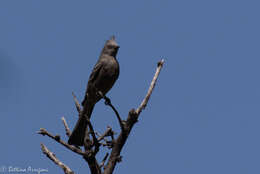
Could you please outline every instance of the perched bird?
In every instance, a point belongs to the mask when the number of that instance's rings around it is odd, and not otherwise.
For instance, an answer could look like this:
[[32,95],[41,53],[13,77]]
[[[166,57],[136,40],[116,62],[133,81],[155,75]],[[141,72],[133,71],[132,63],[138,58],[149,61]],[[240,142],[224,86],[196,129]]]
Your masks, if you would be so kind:
[[115,82],[118,78],[119,74],[119,64],[116,58],[117,53],[120,46],[116,43],[114,35],[110,40],[107,40],[102,51],[100,56],[89,78],[85,95],[85,97],[82,103],[83,110],[74,128],[72,133],[69,138],[68,143],[72,145],[81,146],[84,144],[85,133],[87,128],[87,118],[90,119],[95,104],[103,97],[99,94],[100,92],[104,95],[111,89]]

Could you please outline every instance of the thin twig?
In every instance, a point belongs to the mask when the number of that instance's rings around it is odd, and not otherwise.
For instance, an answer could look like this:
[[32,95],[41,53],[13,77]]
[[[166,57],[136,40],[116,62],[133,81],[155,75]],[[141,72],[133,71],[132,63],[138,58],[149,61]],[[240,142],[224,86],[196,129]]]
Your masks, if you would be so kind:
[[69,138],[71,134],[71,132],[66,121],[64,117],[61,118],[65,128],[65,129],[66,134]]
[[103,159],[100,165],[100,167],[101,169],[104,165],[108,157],[109,153],[106,153],[106,154]]
[[44,136],[46,135],[54,140],[59,143],[66,147],[68,149],[78,154],[85,156],[88,154],[84,152],[80,149],[68,144],[61,140],[59,136],[54,136],[48,132],[48,131],[43,128],[39,128],[41,129],[36,133],[43,135]]
[[[98,140],[101,145],[108,148],[109,149],[111,149],[113,146],[114,140],[113,135],[114,133],[111,129],[111,133],[109,133],[106,135],[105,135],[107,131],[102,135],[100,135],[99,133],[95,133],[99,136]],[[111,139],[113,140],[110,141],[105,138],[107,136],[111,136]],[[102,142],[103,139],[104,142]]]
[[78,101],[73,91],[72,93],[73,97],[77,111],[80,113],[81,111],[81,106]]
[[99,141],[103,140],[106,136],[111,136],[111,134],[113,134],[112,128],[108,126],[106,131],[105,131],[103,135],[99,136],[97,140]]
[[89,128],[90,129],[90,133],[93,139],[93,144],[95,147],[94,154],[96,154],[99,150],[100,143],[99,143],[98,139],[97,139],[92,125],[89,119],[87,119]]
[[148,102],[154,88],[156,84],[156,82],[157,80],[162,67],[163,67],[164,61],[164,59],[163,59],[157,63],[157,68],[154,76],[149,88],[147,93],[145,97],[140,105],[136,110],[137,115],[139,115],[142,110],[145,109],[146,106]]
[[56,157],[54,153],[49,150],[44,144],[41,144],[41,148],[43,153],[51,160],[57,165],[61,168],[62,168],[65,174],[74,174],[74,173],[68,166],[63,163]]
[[124,130],[124,125],[123,121],[120,116],[118,112],[114,106],[112,105],[111,101],[108,97],[104,96],[103,97],[105,101],[105,104],[111,107],[112,109],[115,113],[118,121],[120,125],[121,130]]

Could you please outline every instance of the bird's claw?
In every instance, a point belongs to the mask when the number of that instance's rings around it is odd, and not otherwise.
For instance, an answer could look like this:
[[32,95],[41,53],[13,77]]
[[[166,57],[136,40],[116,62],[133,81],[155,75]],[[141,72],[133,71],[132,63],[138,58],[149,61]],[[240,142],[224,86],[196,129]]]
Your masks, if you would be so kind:
[[104,97],[104,96],[102,92],[100,91],[97,92],[99,96],[100,95],[103,99]]
[[98,91],[98,93],[105,101],[105,105],[111,105],[111,100],[107,97],[104,95],[103,94],[101,91]]
[[105,105],[111,105],[111,101],[108,97],[104,96],[105,101]]

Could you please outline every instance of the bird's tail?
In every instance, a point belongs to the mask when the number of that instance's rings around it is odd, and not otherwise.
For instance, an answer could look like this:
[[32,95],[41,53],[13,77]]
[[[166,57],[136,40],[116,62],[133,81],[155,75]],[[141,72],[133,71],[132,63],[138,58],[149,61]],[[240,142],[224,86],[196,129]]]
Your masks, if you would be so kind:
[[87,116],[89,119],[91,115],[94,107],[94,105],[89,105],[83,113],[86,113],[81,115],[78,120],[75,127],[74,128],[69,138],[68,143],[69,144],[79,146],[83,146],[87,127]]

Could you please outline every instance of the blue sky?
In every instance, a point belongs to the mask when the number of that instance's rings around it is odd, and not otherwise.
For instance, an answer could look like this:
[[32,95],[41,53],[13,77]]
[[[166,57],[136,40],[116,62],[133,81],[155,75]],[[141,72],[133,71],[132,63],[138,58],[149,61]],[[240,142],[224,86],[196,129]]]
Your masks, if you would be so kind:
[[[78,116],[71,95],[72,90],[82,100],[89,75],[105,42],[111,35],[115,35],[120,47],[118,55],[121,71],[119,79],[108,95],[117,107],[122,117],[126,118],[128,111],[138,106],[145,94],[154,73],[157,61],[164,57],[166,62],[148,106],[141,116],[126,144],[122,153],[123,162],[117,165],[115,173],[140,173],[217,174],[249,174],[260,173],[260,141],[259,136],[260,108],[260,84],[259,80],[260,68],[260,44],[259,1],[221,0],[217,1],[203,0],[126,1],[115,0],[98,2],[57,0],[53,1],[19,0],[1,0],[0,5],[0,105],[0,135],[2,139],[0,151],[0,166],[47,168],[50,173],[61,173],[61,170],[42,154],[39,143],[44,143],[61,160],[77,173],[87,173],[89,169],[81,158],[48,138],[37,135],[36,131],[43,127],[54,134],[60,134],[63,139],[67,140],[60,117],[65,116],[70,127],[73,128]],[[96,105],[92,118],[94,126],[98,132],[103,132],[107,125],[111,125],[118,133],[119,127],[112,111],[101,101]],[[98,159],[102,158],[103,151]]]

